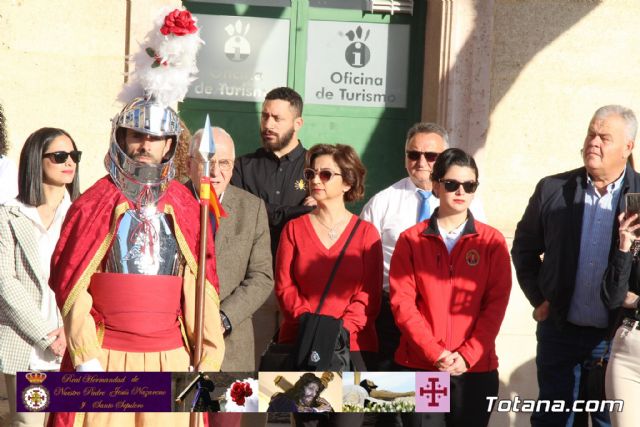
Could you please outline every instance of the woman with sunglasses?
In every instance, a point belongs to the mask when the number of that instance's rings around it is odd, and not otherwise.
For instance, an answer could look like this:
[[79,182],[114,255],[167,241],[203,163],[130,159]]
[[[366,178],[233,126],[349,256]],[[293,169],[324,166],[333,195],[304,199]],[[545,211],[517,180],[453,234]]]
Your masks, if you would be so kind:
[[495,350],[495,340],[505,314],[511,287],[511,273],[510,260],[504,237],[495,229],[474,219],[469,207],[478,186],[478,169],[473,158],[460,149],[452,148],[441,153],[434,164],[431,176],[434,195],[440,199],[439,207],[430,218],[410,228],[401,234],[392,257],[390,269],[390,295],[392,311],[402,335],[394,359],[401,370],[450,372],[451,376],[451,412],[447,414],[414,414],[409,425],[436,425],[457,426],[487,426],[491,412],[487,411],[487,397],[498,394],[498,361]]
[[65,351],[66,343],[60,315],[56,305],[55,297],[48,285],[50,258],[60,234],[61,226],[71,202],[79,196],[78,169],[81,153],[68,133],[61,129],[51,128],[42,128],[31,134],[26,141],[21,152],[18,171],[18,197],[0,207],[0,370],[5,376],[10,407],[11,425],[31,426],[44,425],[45,413],[17,413],[15,405],[16,399],[16,371],[52,371],[59,370],[61,358]]
[[[279,342],[294,342],[297,336],[298,320],[302,314],[315,311],[332,269],[349,235],[359,218],[348,210],[345,204],[363,198],[365,169],[353,148],[345,145],[320,145],[313,146],[307,153],[304,174],[310,195],[317,201],[317,208],[310,213],[289,221],[284,228],[277,252],[275,272],[275,290],[284,318],[280,328]],[[382,271],[382,252],[379,233],[369,222],[361,221],[340,263],[320,313],[343,320],[343,325],[350,335],[351,362],[356,370],[365,370],[373,368],[373,357],[378,348],[375,326],[375,320],[380,306]]]
[[[332,145],[321,144],[313,147],[307,152],[304,174],[308,190],[317,203],[317,208],[310,213],[289,221],[285,226],[277,250],[275,272],[275,292],[284,318],[279,330],[279,343],[293,343],[297,339],[299,320],[302,315],[315,312],[335,264],[352,231],[358,224],[337,269],[319,314],[341,319],[344,327],[349,334],[351,369],[361,371],[376,369],[375,354],[378,348],[375,320],[379,311],[382,287],[382,249],[379,233],[372,224],[360,220],[344,204],[362,199],[364,192],[365,169],[353,148],[342,144]],[[359,425],[362,421],[362,414],[323,414],[314,416],[306,415],[296,415],[296,425],[318,422],[322,425]]]

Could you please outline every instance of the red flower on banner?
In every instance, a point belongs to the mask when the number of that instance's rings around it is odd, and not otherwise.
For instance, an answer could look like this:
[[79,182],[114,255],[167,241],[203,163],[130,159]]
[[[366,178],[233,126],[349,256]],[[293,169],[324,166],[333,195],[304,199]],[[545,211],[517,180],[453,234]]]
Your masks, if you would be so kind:
[[252,396],[253,392],[249,383],[247,382],[235,382],[232,386],[231,391],[231,395],[232,399],[237,405],[242,406],[245,404],[246,397]]
[[166,16],[164,20],[164,24],[159,31],[165,36],[171,34],[178,36],[182,36],[195,33],[198,30],[190,12],[186,10],[175,9]]

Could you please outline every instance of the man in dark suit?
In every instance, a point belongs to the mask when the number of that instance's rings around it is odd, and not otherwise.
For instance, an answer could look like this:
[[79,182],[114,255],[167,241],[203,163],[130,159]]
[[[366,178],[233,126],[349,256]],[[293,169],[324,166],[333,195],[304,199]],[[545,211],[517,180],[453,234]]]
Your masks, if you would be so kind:
[[[222,128],[213,127],[212,131],[216,149],[216,153],[210,164],[210,175],[213,186],[228,216],[220,218],[220,225],[215,234],[215,249],[220,287],[220,299],[221,325],[225,339],[226,351],[222,366],[222,371],[252,371],[256,369],[254,351],[262,352],[263,348],[254,350],[254,327],[252,323],[252,315],[265,301],[273,289],[273,277],[269,230],[266,209],[263,201],[254,195],[229,184],[233,171],[235,156],[234,144],[230,135]],[[199,130],[194,136],[190,145],[188,164],[190,180],[186,185],[191,189],[196,198],[203,164],[198,149],[203,130]]]
[[[583,145],[583,167],[544,178],[538,183],[515,233],[512,252],[513,261],[521,288],[534,309],[533,318],[538,322],[536,335],[538,341],[536,361],[540,400],[563,401],[568,409],[578,399],[599,399],[599,396],[579,395],[584,393],[588,368],[603,356],[608,348],[608,331],[615,319],[600,298],[603,276],[609,261],[618,248],[618,215],[624,210],[625,194],[640,192],[640,175],[635,172],[631,156],[637,129],[637,120],[632,110],[618,105],[608,105],[598,109],[591,119]],[[531,426],[587,425],[587,419],[579,419],[584,413],[540,411],[532,413]],[[608,412],[590,413],[593,425],[610,426]]]

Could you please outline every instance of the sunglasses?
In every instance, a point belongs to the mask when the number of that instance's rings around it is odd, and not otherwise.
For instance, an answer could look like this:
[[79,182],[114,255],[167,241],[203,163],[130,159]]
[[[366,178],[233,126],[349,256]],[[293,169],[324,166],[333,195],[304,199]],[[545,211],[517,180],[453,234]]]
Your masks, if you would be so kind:
[[434,162],[437,158],[439,154],[440,153],[432,152],[424,152],[412,150],[410,151],[406,151],[407,158],[413,161],[418,161],[423,154],[424,156],[426,161],[429,162]]
[[322,182],[325,183],[331,179],[335,175],[341,176],[342,174],[334,172],[328,169],[323,169],[317,172],[313,169],[309,168],[305,168],[303,172],[304,179],[308,181],[312,181],[315,178],[317,174]]
[[71,158],[75,163],[79,163],[81,158],[82,152],[77,150],[74,150],[70,152],[60,151],[52,152],[43,154],[42,157],[47,157],[54,163],[58,164],[62,164],[66,162],[69,156],[71,156]]
[[470,194],[475,192],[479,185],[479,181],[470,181],[460,182],[455,180],[441,179],[437,181],[441,183],[445,186],[444,187],[447,192],[456,192],[461,185],[465,192]]

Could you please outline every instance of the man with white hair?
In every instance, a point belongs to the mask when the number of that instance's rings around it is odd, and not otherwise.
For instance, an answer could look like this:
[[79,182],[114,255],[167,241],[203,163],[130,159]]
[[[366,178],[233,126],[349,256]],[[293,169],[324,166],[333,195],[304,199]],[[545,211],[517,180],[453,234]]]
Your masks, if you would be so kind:
[[[583,167],[544,178],[538,183],[520,222],[517,226],[511,253],[520,286],[533,308],[533,317],[537,324],[537,350],[536,361],[540,400],[564,401],[566,408],[571,408],[576,399],[600,399],[600,396],[579,395],[589,371],[585,368],[606,355],[608,347],[608,332],[617,317],[610,314],[601,297],[603,275],[618,246],[618,216],[624,209],[624,194],[640,192],[640,175],[635,172],[631,158],[637,127],[636,117],[630,109],[617,105],[608,105],[598,109],[591,119],[582,148]],[[572,412],[549,412],[533,412],[531,419],[532,426],[556,426],[573,425],[577,415]],[[608,411],[591,413],[592,425],[610,426]]]
[[[270,248],[270,237],[266,210],[263,200],[239,188],[229,185],[233,171],[235,156],[235,150],[232,138],[223,128],[212,127],[213,138],[215,142],[216,152],[210,163],[209,175],[214,189],[228,216],[220,218],[220,226],[215,233],[215,250],[220,288],[220,315],[226,350],[221,370],[225,372],[242,371],[254,371],[256,367],[254,353],[254,328],[252,324],[252,315],[266,300],[273,288],[272,258]],[[187,165],[190,179],[186,184],[196,198],[199,192],[199,184],[203,166],[202,159],[198,151],[203,129],[195,133],[190,145]],[[212,227],[216,220],[212,217]]]

